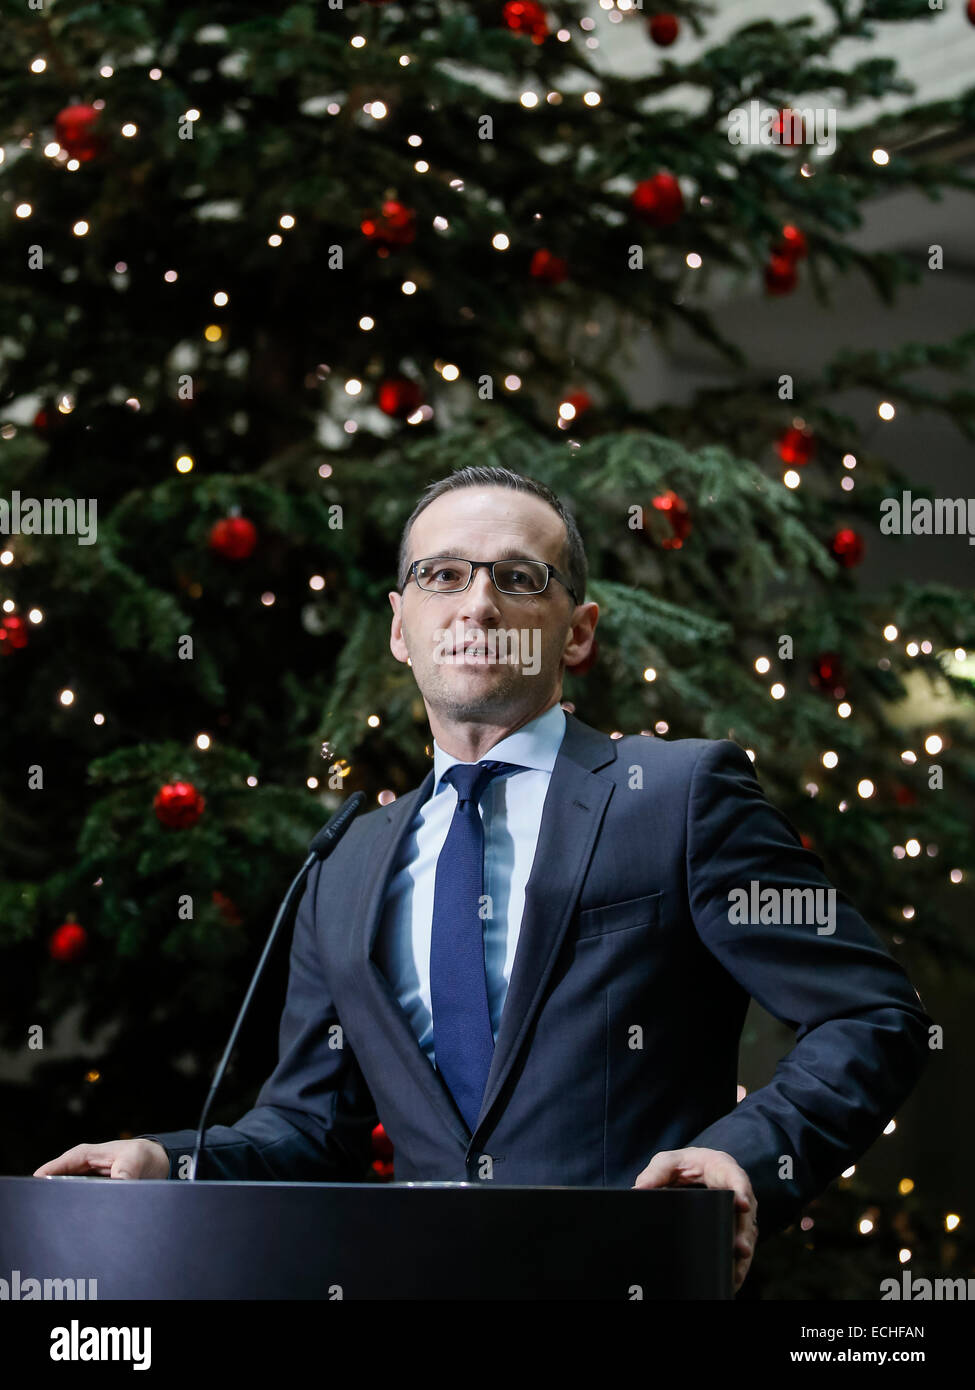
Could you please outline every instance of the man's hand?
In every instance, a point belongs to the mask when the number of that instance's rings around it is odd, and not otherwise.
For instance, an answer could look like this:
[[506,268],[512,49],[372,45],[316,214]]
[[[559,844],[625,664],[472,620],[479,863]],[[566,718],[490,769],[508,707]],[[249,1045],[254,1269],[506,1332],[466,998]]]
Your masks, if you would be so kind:
[[95,1175],[115,1179],[166,1179],[169,1175],[170,1162],[166,1150],[155,1140],[139,1139],[109,1141],[101,1144],[79,1144],[36,1169],[33,1176]]
[[756,1218],[757,1204],[748,1175],[728,1153],[707,1148],[689,1147],[678,1150],[658,1152],[636,1179],[634,1189],[701,1185],[710,1189],[732,1189],[735,1193],[736,1229],[733,1251],[734,1263],[734,1292],[738,1291],[746,1278],[754,1252],[758,1231]]

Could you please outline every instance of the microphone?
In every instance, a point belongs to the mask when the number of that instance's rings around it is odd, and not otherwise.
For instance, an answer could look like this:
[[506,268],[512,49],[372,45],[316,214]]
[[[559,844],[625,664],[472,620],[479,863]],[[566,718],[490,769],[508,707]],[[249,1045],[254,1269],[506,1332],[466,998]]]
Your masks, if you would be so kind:
[[196,1133],[192,1164],[189,1181],[196,1180],[199,1160],[204,1146],[204,1126],[215,1095],[225,1071],[245,1017],[276,940],[281,924],[289,915],[303,888],[308,872],[316,862],[325,860],[332,852],[365,802],[365,792],[355,791],[311,841],[307,858],[292,882],[280,907],[257,965],[203,1107]]

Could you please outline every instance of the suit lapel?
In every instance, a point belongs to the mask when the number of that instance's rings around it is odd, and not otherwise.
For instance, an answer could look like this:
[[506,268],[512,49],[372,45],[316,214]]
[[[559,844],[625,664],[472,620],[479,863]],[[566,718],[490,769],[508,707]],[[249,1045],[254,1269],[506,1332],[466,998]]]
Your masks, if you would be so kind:
[[431,768],[420,787],[387,806],[374,839],[361,908],[349,940],[357,976],[365,982],[373,1009],[412,1076],[464,1149],[472,1144],[499,1095],[537,1013],[578,897],[613,784],[592,774],[616,758],[615,743],[608,737],[567,713],[565,734],[551,775],[543,809],[536,852],[526,889],[519,939],[489,1075],[475,1133],[472,1137],[440,1077],[418,1045],[405,1013],[372,955],[381,919],[387,880],[416,811],[432,793],[434,774]]

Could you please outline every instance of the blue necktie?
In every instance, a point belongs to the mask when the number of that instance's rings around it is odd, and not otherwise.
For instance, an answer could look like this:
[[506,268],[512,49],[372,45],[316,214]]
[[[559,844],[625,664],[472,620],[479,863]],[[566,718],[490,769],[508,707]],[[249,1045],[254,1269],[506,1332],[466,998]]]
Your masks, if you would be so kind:
[[495,1048],[490,1019],[484,961],[483,918],[478,914],[483,888],[483,829],[477,803],[489,782],[504,771],[522,770],[519,766],[494,760],[474,764],[454,763],[440,779],[457,787],[458,801],[436,868],[430,960],[430,979],[435,1063],[473,1134]]

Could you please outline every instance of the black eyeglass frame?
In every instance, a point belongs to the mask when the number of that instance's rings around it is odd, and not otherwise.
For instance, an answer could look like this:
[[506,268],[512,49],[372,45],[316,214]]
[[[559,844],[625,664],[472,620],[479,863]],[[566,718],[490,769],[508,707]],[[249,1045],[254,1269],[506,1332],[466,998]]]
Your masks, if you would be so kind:
[[[492,582],[498,592],[506,596],[525,597],[533,597],[546,591],[553,577],[564,586],[578,607],[579,601],[568,579],[550,564],[530,557],[519,557],[491,562],[467,560],[456,556],[430,556],[412,562],[400,593],[404,592],[406,586],[411,578],[415,580],[421,592],[449,594],[465,593],[472,583],[477,568],[486,568],[490,570]],[[462,588],[443,590],[424,589],[419,583],[416,577],[417,566],[435,559],[448,559],[469,564],[471,569],[468,581]],[[495,564],[509,564],[518,563],[519,561],[544,566],[547,572],[545,587],[528,594],[511,593],[500,588],[495,578],[494,569]]]

